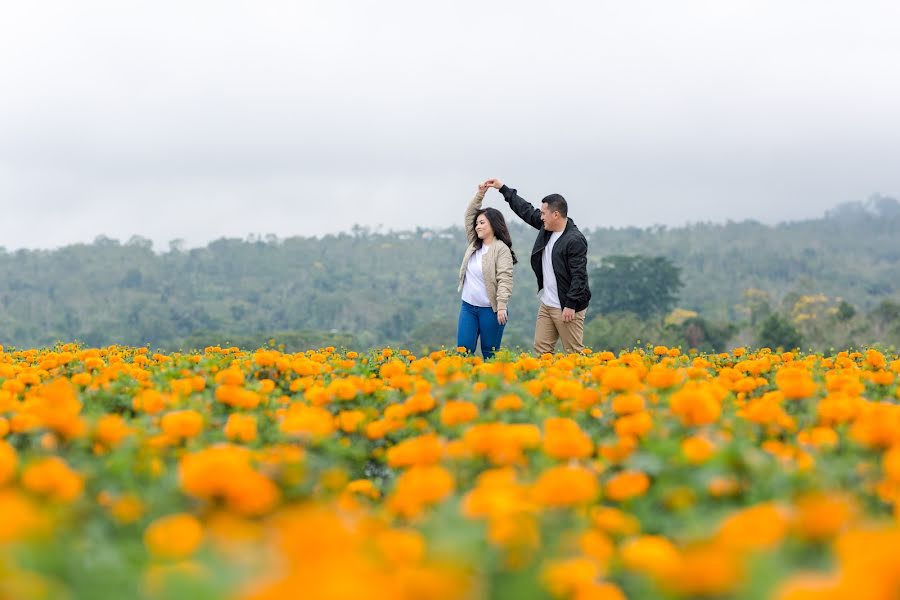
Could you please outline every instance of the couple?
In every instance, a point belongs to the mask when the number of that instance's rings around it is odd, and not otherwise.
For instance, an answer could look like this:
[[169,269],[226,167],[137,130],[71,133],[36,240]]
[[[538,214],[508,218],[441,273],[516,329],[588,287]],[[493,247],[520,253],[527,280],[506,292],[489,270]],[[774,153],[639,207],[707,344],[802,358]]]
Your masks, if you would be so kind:
[[564,350],[569,353],[582,351],[585,315],[591,295],[587,275],[587,241],[568,216],[567,202],[560,194],[552,194],[544,198],[538,210],[497,179],[489,179],[478,186],[478,191],[467,207],[465,215],[465,226],[469,243],[459,273],[459,285],[462,301],[458,324],[457,345],[473,354],[479,337],[484,358],[489,359],[500,346],[504,328],[509,316],[509,302],[513,285],[513,266],[517,261],[507,226],[501,212],[493,208],[481,209],[485,193],[491,187],[498,189],[513,211],[528,224],[539,230],[531,255],[531,265],[536,277],[540,302],[535,329],[534,350],[539,355],[553,352],[558,339],[562,339]]

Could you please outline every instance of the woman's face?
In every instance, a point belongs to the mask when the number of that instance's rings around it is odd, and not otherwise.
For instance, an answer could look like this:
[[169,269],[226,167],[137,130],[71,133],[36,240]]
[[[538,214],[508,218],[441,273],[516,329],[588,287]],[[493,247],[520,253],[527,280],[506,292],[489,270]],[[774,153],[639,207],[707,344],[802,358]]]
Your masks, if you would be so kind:
[[482,240],[493,236],[493,231],[489,221],[485,215],[481,213],[476,220],[475,227],[476,235]]

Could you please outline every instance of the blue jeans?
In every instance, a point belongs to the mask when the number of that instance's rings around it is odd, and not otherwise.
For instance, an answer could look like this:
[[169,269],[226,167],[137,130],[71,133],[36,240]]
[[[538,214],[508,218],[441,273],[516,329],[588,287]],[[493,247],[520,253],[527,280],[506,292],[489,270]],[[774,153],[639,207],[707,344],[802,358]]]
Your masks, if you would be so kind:
[[496,350],[500,348],[502,336],[505,326],[498,323],[497,315],[491,307],[477,307],[462,300],[458,323],[457,346],[465,347],[469,353],[474,353],[477,341],[480,336],[482,353],[485,359],[491,358]]

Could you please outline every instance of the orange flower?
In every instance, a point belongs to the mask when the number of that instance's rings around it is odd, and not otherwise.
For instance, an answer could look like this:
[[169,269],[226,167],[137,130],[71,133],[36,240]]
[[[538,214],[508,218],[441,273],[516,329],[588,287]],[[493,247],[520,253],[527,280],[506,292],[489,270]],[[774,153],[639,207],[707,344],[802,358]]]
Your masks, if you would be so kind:
[[83,479],[81,475],[74,471],[59,457],[48,457],[39,460],[26,468],[22,476],[22,484],[24,488],[31,492],[49,497],[64,502],[71,502],[80,496],[83,490]]
[[161,428],[169,438],[177,441],[190,439],[200,434],[203,428],[203,418],[201,414],[194,410],[183,410],[170,412],[164,415],[161,420]]
[[601,530],[613,535],[632,535],[636,534],[641,530],[640,521],[632,515],[628,514],[617,508],[603,506],[599,506],[592,509],[590,514],[593,524]]
[[524,405],[523,401],[518,395],[512,394],[507,394],[498,397],[494,400],[493,405],[494,410],[499,411],[517,411],[522,409]]
[[[13,489],[0,489],[0,544],[18,541],[24,538],[44,531],[49,524],[46,518],[35,504],[28,497]],[[8,573],[3,573],[5,579]]]
[[110,507],[110,513],[116,521],[123,524],[127,524],[135,522],[143,516],[145,509],[144,503],[135,495],[127,495],[115,500]]
[[774,503],[769,502],[756,505],[737,511],[724,520],[720,526],[718,533],[718,539],[725,547],[742,550],[769,549],[780,543],[787,531],[789,524],[789,515],[785,509]]
[[547,455],[557,459],[585,458],[593,454],[593,443],[589,437],[578,425],[574,420],[566,418],[549,418],[544,421],[544,437],[543,450]]
[[692,436],[682,441],[681,446],[682,452],[690,464],[701,464],[707,461],[714,454],[716,447],[708,438],[701,436]]
[[478,414],[478,408],[474,403],[466,401],[450,401],[445,403],[441,411],[441,423],[446,426],[453,426],[470,422],[477,418]]
[[634,393],[628,393],[615,396],[612,401],[612,411],[618,415],[626,415],[642,411],[645,406],[643,397]]
[[616,434],[621,438],[635,437],[639,438],[643,437],[653,429],[653,421],[648,411],[641,411],[636,413],[623,416],[616,420],[614,425]]
[[78,398],[71,384],[67,379],[61,378],[41,387],[36,409],[36,413],[45,426],[59,433],[66,438],[76,437],[84,432],[85,424],[79,415],[82,408],[82,403]]
[[8,482],[12,480],[15,475],[18,463],[17,454],[14,448],[4,440],[0,440],[0,488]]
[[250,463],[250,454],[245,448],[223,444],[183,456],[180,462],[179,471],[181,487],[187,495],[206,500],[223,499],[233,511],[246,515],[265,514],[276,505],[280,496],[278,488],[266,477],[255,471]]
[[197,519],[191,515],[184,513],[178,513],[156,519],[146,529],[144,535],[144,541],[147,548],[156,558],[172,560],[184,559],[194,554],[199,547],[203,540],[203,528]]
[[165,399],[157,390],[147,389],[139,393],[139,395],[133,399],[132,404],[133,408],[137,411],[144,412],[148,414],[156,414],[165,409],[166,405]]
[[525,461],[523,450],[529,448],[533,448],[539,445],[541,440],[540,430],[535,425],[527,424],[484,423],[474,425],[465,431],[463,435],[463,441],[472,454],[487,456],[494,465],[505,465],[521,463]]
[[224,433],[229,440],[248,443],[254,441],[257,436],[257,424],[256,417],[252,415],[247,415],[234,413],[229,416],[224,428]]
[[316,438],[321,438],[329,436],[333,433],[335,428],[334,419],[329,411],[323,408],[314,406],[309,406],[299,403],[294,403],[290,407],[280,425],[280,430],[285,434]]
[[424,509],[447,498],[454,491],[454,478],[445,468],[435,465],[428,466],[414,466],[403,473],[397,479],[394,491],[388,503],[389,508],[397,514],[407,517],[415,517],[421,514]]
[[418,465],[433,465],[440,461],[443,453],[443,441],[434,433],[407,439],[387,450],[387,463],[392,467],[408,467]]
[[677,572],[680,562],[680,553],[673,543],[664,537],[644,535],[630,540],[621,546],[620,554],[624,565],[627,569],[657,577],[664,577]]
[[97,422],[94,434],[96,440],[110,448],[116,448],[122,441],[122,440],[132,434],[133,430],[121,416],[117,414],[108,414],[101,417]]
[[366,414],[359,410],[350,410],[348,411],[342,411],[336,415],[335,420],[336,425],[345,433],[351,433],[356,432],[361,424],[366,420]]
[[603,386],[610,391],[627,392],[633,391],[640,387],[640,376],[638,372],[628,367],[609,367],[603,372],[601,382]]
[[743,579],[743,569],[738,557],[711,544],[689,547],[681,553],[676,570],[661,574],[662,584],[665,588],[672,590],[685,597],[711,596],[722,597],[732,594]]
[[642,496],[649,489],[650,481],[648,476],[644,473],[640,471],[623,471],[613,477],[606,483],[605,490],[607,497],[615,501],[626,501],[636,497]]
[[858,507],[854,499],[847,494],[839,493],[814,493],[802,496],[794,502],[795,509],[792,522],[792,527],[800,536],[810,540],[817,541],[827,540],[837,535],[842,530],[854,519],[858,512]]
[[680,418],[683,424],[687,426],[696,426],[710,424],[717,421],[721,412],[721,406],[719,401],[708,384],[690,382],[683,388],[673,394],[670,399],[670,407],[673,413]]
[[586,558],[572,558],[572,559],[552,561],[544,566],[541,573],[541,580],[554,597],[561,598],[571,597],[582,589],[592,585],[600,575],[600,569],[594,562]]
[[787,399],[799,399],[806,398],[814,394],[817,389],[817,385],[807,369],[800,367],[783,367],[776,372],[776,384],[779,389]]
[[583,467],[567,465],[554,467],[544,471],[532,487],[532,498],[540,505],[552,508],[569,506],[588,503],[594,500],[599,494],[599,485],[593,472]]

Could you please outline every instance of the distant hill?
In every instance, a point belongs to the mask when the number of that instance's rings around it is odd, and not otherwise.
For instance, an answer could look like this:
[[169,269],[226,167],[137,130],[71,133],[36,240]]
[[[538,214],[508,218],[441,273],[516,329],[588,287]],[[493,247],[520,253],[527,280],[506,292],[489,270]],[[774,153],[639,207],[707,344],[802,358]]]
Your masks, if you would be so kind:
[[[154,253],[148,240],[137,237],[124,243],[104,237],[55,250],[0,250],[0,344],[27,347],[74,339],[93,345],[118,343],[178,349],[210,340],[239,340],[245,344],[286,337],[297,343],[350,344],[360,347],[393,344],[416,346],[454,345],[458,306],[457,271],[466,242],[461,228],[378,233],[356,226],[351,233],[313,238],[219,239],[202,248]],[[682,270],[683,287],[678,306],[719,321],[737,321],[745,317],[745,290],[756,289],[779,305],[813,293],[841,299],[861,310],[872,310],[882,299],[900,296],[900,202],[877,195],[864,203],[847,203],[817,219],[768,226],[755,222],[701,223],[679,228],[601,228],[585,231],[590,247],[590,269],[608,254],[666,255]],[[527,262],[535,232],[516,221],[511,226],[515,249],[520,257],[505,344],[530,347],[536,306],[535,281]]]

